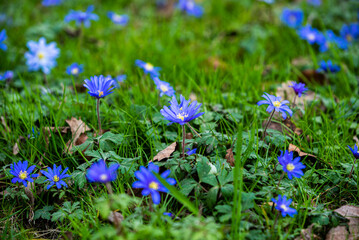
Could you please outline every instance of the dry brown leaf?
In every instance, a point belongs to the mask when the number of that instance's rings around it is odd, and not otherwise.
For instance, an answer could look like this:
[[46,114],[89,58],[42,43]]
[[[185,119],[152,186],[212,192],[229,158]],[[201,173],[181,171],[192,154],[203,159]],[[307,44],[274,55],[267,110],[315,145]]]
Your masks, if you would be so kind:
[[[66,121],[70,127],[72,135],[72,139],[67,142],[65,151],[67,152],[71,152],[72,147],[75,145],[81,135],[87,131],[91,130],[80,118],[79,120],[73,117],[69,120],[66,120]],[[81,141],[83,141],[84,137],[82,137]]]
[[231,148],[227,150],[226,153],[225,158],[230,166],[234,167],[235,165],[235,161],[232,148]]
[[333,228],[328,232],[326,236],[326,240],[351,240],[358,239],[359,233],[359,207],[347,205],[346,205],[334,210],[334,211],[348,219],[349,221],[348,226],[349,224],[349,232],[347,231],[346,226],[338,226],[334,228]]
[[13,147],[13,154],[16,155],[19,153],[19,149],[17,141]]
[[317,158],[317,156],[303,152],[299,149],[300,148],[292,144],[289,144],[288,151],[290,152],[294,151],[292,152],[297,152],[300,157],[307,156],[308,156],[312,157]]
[[311,224],[308,228],[304,229],[301,230],[301,236],[294,239],[297,240],[320,240],[321,238],[320,236],[316,235],[313,231],[314,224]]
[[177,144],[177,142],[175,142],[173,143],[163,150],[158,153],[153,159],[152,161],[160,161],[164,159],[169,158],[174,151],[175,151]]
[[122,214],[118,212],[111,212],[108,218],[109,221],[113,223],[115,223],[115,221],[114,217],[118,217],[117,218],[120,224],[124,219],[124,218]]
[[26,194],[30,201],[30,208],[29,221],[30,223],[33,219],[34,215],[34,205],[35,199],[32,191],[30,190],[33,189],[34,189],[34,182],[28,182],[28,183],[27,187],[24,188],[25,194]]
[[8,126],[4,117],[2,115],[1,117],[1,121],[3,125],[6,132],[11,132],[11,130]]

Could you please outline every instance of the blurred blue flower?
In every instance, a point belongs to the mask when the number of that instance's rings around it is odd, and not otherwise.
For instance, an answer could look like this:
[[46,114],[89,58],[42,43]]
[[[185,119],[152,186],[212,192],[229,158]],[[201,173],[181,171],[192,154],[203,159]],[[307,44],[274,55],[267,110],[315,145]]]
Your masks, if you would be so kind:
[[96,21],[99,19],[98,15],[97,15],[91,12],[94,10],[94,6],[92,5],[91,5],[87,8],[86,12],[70,10],[70,11],[67,16],[66,14],[65,21],[65,22],[76,21],[76,25],[79,26],[82,24],[87,28],[91,25],[91,20]]
[[342,38],[346,39],[349,43],[359,38],[359,24],[357,23],[352,23],[348,25],[343,25],[340,31],[340,34]]
[[166,216],[171,217],[169,218],[173,218],[176,216],[172,213],[168,212],[164,212],[163,215]]
[[321,0],[307,0],[308,3],[314,6],[320,6],[321,4]]
[[5,81],[10,80],[14,77],[14,75],[13,71],[9,71],[11,70],[4,72],[4,74],[2,75],[0,75],[0,81],[4,81],[5,79]]
[[352,153],[356,159],[359,159],[359,155],[358,146],[356,145],[354,145],[354,149],[349,146],[348,146]]
[[124,79],[125,81],[127,77],[124,73],[123,75],[119,75],[116,77],[116,81],[119,83],[123,83],[124,81]]
[[320,34],[319,33],[317,42],[320,46],[320,49],[319,47],[320,52],[324,52],[326,51],[333,46],[336,46],[341,49],[345,50],[348,48],[348,44],[347,40],[334,34],[335,33],[331,30],[327,30],[324,34]]
[[318,72],[335,73],[339,71],[341,70],[339,69],[341,69],[339,65],[333,64],[331,60],[326,61],[322,60],[319,64],[319,68],[317,70]]
[[[159,173],[159,167],[153,163],[149,163],[148,168],[146,168],[143,166],[140,167],[140,170],[135,172],[135,176],[139,181],[134,182],[132,186],[134,188],[143,188],[142,193],[143,196],[148,196],[150,193],[154,204],[159,204],[161,200],[160,193],[158,192],[168,192],[168,189],[163,186],[152,172]],[[176,184],[176,180],[172,178],[167,178],[170,174],[170,170],[167,170],[161,174],[161,177],[167,181],[170,185],[174,185]]]
[[7,38],[6,31],[4,28],[0,33],[0,49],[4,50],[5,52],[7,49],[7,45],[3,43]]
[[110,77],[111,78],[106,77],[106,78],[101,75],[100,76],[96,76],[90,77],[90,80],[86,79],[84,80],[85,84],[83,86],[87,88],[89,90],[88,93],[92,96],[98,98],[102,98],[112,93],[112,91],[114,88],[114,84],[115,84],[114,80]]
[[115,13],[110,11],[110,12],[107,13],[108,18],[114,23],[120,25],[124,26],[128,24],[129,18],[129,16],[125,14],[121,15],[119,15]]
[[154,77],[152,78],[155,84],[157,89],[160,90],[160,97],[164,96],[162,95],[168,95],[166,96],[173,97],[175,95],[175,91],[171,85],[170,87],[170,84],[164,81],[161,81],[158,77]]
[[60,5],[62,2],[62,0],[43,0],[42,3],[43,6],[51,6]]
[[289,207],[292,202],[292,199],[288,199],[287,201],[287,198],[284,194],[283,197],[280,195],[278,195],[278,200],[277,200],[274,198],[271,199],[272,201],[275,205],[275,209],[279,210],[284,218],[287,215],[291,216],[289,217],[294,217],[295,214],[297,214],[297,210]]
[[137,66],[143,69],[145,74],[150,74],[150,76],[155,77],[159,77],[160,75],[159,70],[161,70],[161,68],[159,67],[154,67],[151,63],[147,63],[141,60],[136,60],[135,63]]
[[304,19],[304,14],[302,10],[298,9],[292,9],[284,8],[282,11],[281,17],[281,21],[288,26],[292,28],[298,28],[301,26]]
[[305,165],[300,162],[300,157],[294,158],[293,160],[293,152],[289,152],[286,150],[285,152],[281,151],[281,155],[278,158],[279,163],[283,166],[283,171],[287,173],[289,179],[291,180],[293,177],[298,178],[299,178],[304,175],[302,169],[306,168],[305,167]]
[[26,63],[29,69],[29,71],[35,71],[42,70],[45,74],[49,74],[52,68],[56,66],[56,60],[59,56],[60,51],[57,47],[55,42],[52,42],[48,44],[46,44],[46,40],[44,37],[40,38],[38,42],[33,41],[29,41],[27,44],[29,51],[25,53],[25,57],[27,61]]
[[292,111],[286,104],[290,103],[287,100],[281,101],[281,97],[277,97],[273,95],[267,94],[269,93],[265,93],[261,96],[267,100],[262,100],[257,103],[259,107],[260,106],[264,104],[265,104],[269,105],[266,111],[270,113],[274,110],[277,112],[281,112],[284,119],[286,119],[287,115],[286,113],[288,113],[291,117],[293,113]]
[[263,2],[264,2],[268,4],[272,4],[276,1],[274,0],[257,0]]
[[197,104],[197,101],[194,101],[190,104],[191,100],[186,100],[181,94],[180,98],[180,102],[178,105],[175,95],[170,102],[170,107],[164,106],[160,111],[160,112],[165,118],[166,119],[172,123],[168,124],[177,123],[183,125],[196,118],[197,118],[205,113],[203,112],[198,112],[198,111],[202,104]]
[[303,93],[304,95],[305,93],[308,89],[309,88],[306,88],[304,83],[299,83],[293,82],[291,83],[293,84],[288,87],[292,87],[298,97],[301,97]]
[[312,45],[312,44],[316,43],[320,40],[321,34],[317,29],[313,28],[309,25],[302,27],[297,31],[297,32],[301,39],[309,41],[307,42]]
[[35,131],[35,129],[36,128],[32,127],[32,132],[30,135],[29,133],[27,137],[29,138],[27,139],[33,139],[40,135],[40,132]]
[[67,185],[63,179],[65,178],[72,177],[69,175],[65,173],[68,171],[68,168],[65,168],[61,174],[62,167],[61,164],[58,168],[55,163],[52,170],[49,166],[47,169],[47,171],[41,170],[40,172],[48,178],[46,181],[49,181],[50,183],[47,187],[47,189],[49,189],[55,184],[58,189],[60,189],[62,186],[67,187]]
[[35,165],[31,166],[28,169],[28,162],[26,161],[23,162],[19,161],[18,163],[14,163],[10,165],[11,170],[10,171],[10,175],[11,173],[14,177],[15,176],[11,181],[13,183],[19,182],[24,184],[25,187],[27,187],[27,182],[33,182],[33,179],[31,178],[35,178],[38,177],[38,174],[32,174],[32,172],[35,168],[36,167]]
[[77,76],[81,73],[83,72],[83,66],[82,64],[75,63],[71,64],[69,67],[68,66],[66,71],[67,73],[67,74],[75,76]]
[[117,176],[117,172],[120,165],[118,164],[113,164],[108,167],[107,167],[105,162],[102,158],[97,162],[93,163],[89,169],[88,168],[86,176],[89,182],[96,182],[105,183],[116,180]]
[[192,150],[189,148],[186,149],[188,150],[186,154],[189,155],[195,154],[197,150],[197,148],[192,149]]
[[181,10],[182,11],[186,12],[188,15],[193,16],[198,18],[202,16],[203,14],[203,7],[197,4],[196,4],[194,0],[179,0],[178,5],[177,3],[177,8]]

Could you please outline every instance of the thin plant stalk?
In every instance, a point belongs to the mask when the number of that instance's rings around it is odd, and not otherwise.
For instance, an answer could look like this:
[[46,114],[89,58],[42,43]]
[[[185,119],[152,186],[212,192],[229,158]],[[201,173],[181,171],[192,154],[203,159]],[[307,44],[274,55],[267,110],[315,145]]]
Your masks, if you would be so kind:
[[47,75],[45,73],[43,74],[44,80],[44,84],[47,86],[45,87],[49,87],[47,79]]
[[279,215],[280,214],[278,210],[276,216],[273,226],[273,230],[272,228],[273,232],[274,232],[276,225],[278,221]]
[[281,176],[278,182],[276,189],[278,190],[279,188],[280,183],[284,176],[285,172],[283,171]]
[[201,138],[202,137],[198,134],[200,133],[196,133],[198,132],[188,123],[185,124],[197,135],[197,136]]
[[98,136],[101,136],[102,132],[101,124],[100,115],[100,98],[98,98],[97,101],[97,113],[98,123],[99,131]]
[[[118,218],[115,211],[111,212],[113,213],[114,222],[115,226],[118,230],[120,233],[121,229],[120,220]],[[112,187],[110,182],[107,182],[106,185],[106,187],[110,196],[110,202],[111,206],[113,202],[112,195],[113,197],[113,192]]]
[[293,99],[292,108],[294,108],[296,104],[295,105],[297,96],[296,93]]
[[262,138],[263,141],[265,138],[267,129],[273,117],[275,110],[273,110],[269,118],[268,119],[268,120],[266,124]]
[[161,106],[161,98],[159,93],[158,98],[158,106]]
[[356,158],[354,162],[351,170],[348,178],[350,179],[354,169],[354,167],[356,163],[356,159],[357,160]]
[[182,158],[186,157],[185,156],[185,144],[186,134],[185,125],[182,125],[182,139],[183,137],[182,142]]

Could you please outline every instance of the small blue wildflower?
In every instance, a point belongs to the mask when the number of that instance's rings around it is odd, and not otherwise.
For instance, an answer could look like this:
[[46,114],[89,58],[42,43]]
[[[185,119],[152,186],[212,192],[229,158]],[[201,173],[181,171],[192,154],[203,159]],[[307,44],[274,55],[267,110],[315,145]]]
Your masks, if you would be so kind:
[[0,81],[6,80],[5,81],[11,80],[14,76],[14,75],[13,71],[9,71],[11,70],[4,72],[4,74],[2,75],[0,75]]
[[27,139],[33,139],[40,135],[40,132],[36,132],[34,127],[32,127],[32,132],[30,135],[29,133],[27,137],[29,138]]
[[357,23],[353,23],[348,25],[343,25],[340,31],[340,34],[342,38],[346,39],[349,43],[359,38],[359,24]]
[[87,88],[89,90],[88,93],[92,96],[98,98],[102,98],[112,93],[113,88],[114,89],[113,84],[114,86],[114,80],[110,77],[111,78],[106,77],[106,78],[101,75],[100,76],[96,76],[90,77],[90,80],[87,79],[83,81],[86,83],[83,86]]
[[287,115],[286,113],[288,113],[291,117],[293,113],[292,111],[286,104],[290,103],[287,100],[281,101],[281,97],[277,97],[269,94],[267,93],[265,93],[261,96],[267,100],[262,100],[257,103],[258,106],[265,104],[269,105],[267,109],[265,110],[270,113],[273,111],[273,110],[277,112],[281,112],[284,119],[286,119]]
[[116,180],[117,176],[117,172],[120,165],[118,164],[113,164],[108,167],[107,167],[105,162],[102,158],[97,162],[93,163],[89,169],[88,168],[86,176],[89,182],[96,182],[105,183]]
[[10,169],[11,167],[10,174],[11,174],[14,176],[16,176],[10,181],[13,183],[19,182],[24,184],[25,187],[27,187],[27,182],[33,182],[33,179],[31,178],[35,178],[38,177],[38,174],[31,174],[33,170],[34,170],[36,166],[35,165],[31,166],[28,169],[28,162],[26,161],[23,162],[19,161],[20,162],[11,164]]
[[302,169],[306,168],[305,167],[305,165],[300,162],[300,157],[293,159],[293,152],[289,152],[286,150],[285,152],[281,151],[281,155],[278,158],[279,163],[283,166],[283,171],[287,173],[289,179],[291,180],[293,177],[298,178],[299,178],[304,175]]
[[43,0],[42,3],[43,6],[51,6],[60,5],[62,2],[62,0]]
[[304,19],[304,14],[302,10],[298,9],[292,9],[284,8],[282,11],[281,17],[281,21],[288,26],[292,28],[299,28],[301,25]]
[[162,95],[168,95],[166,96],[173,97],[175,95],[175,91],[171,85],[170,87],[170,84],[164,81],[161,81],[158,77],[154,77],[152,78],[155,84],[157,89],[160,90],[160,97],[164,96]]
[[352,153],[356,159],[359,159],[359,155],[358,146],[356,145],[354,145],[354,149],[349,146],[348,146]]
[[163,215],[166,216],[171,217],[169,218],[173,218],[176,216],[172,213],[168,212],[164,212]]
[[52,170],[49,166],[47,169],[47,171],[41,170],[40,172],[48,178],[46,181],[49,181],[50,183],[47,187],[47,189],[49,189],[55,184],[58,189],[60,189],[62,186],[67,187],[67,185],[63,179],[65,178],[72,177],[69,175],[65,173],[68,171],[68,168],[65,168],[61,174],[62,167],[61,164],[58,168],[55,163]]
[[82,64],[74,63],[73,64],[72,63],[69,67],[68,66],[66,71],[68,75],[77,76],[81,73],[83,72],[83,66]]
[[122,26],[126,26],[127,25],[129,20],[129,16],[125,14],[121,15],[119,15],[115,13],[110,11],[110,12],[107,13],[108,18],[114,23]]
[[178,5],[177,3],[177,8],[184,12],[186,12],[188,15],[193,16],[198,18],[202,16],[203,14],[203,7],[197,4],[196,4],[194,0],[179,0]]
[[298,97],[301,97],[303,93],[304,95],[305,93],[308,89],[309,88],[306,88],[304,83],[299,83],[293,82],[291,83],[293,84],[288,87],[292,87]]
[[185,153],[188,155],[191,155],[196,153],[197,149],[197,148],[192,149],[192,150],[189,148],[186,149],[189,150]]
[[[150,193],[154,204],[159,204],[161,200],[161,196],[160,196],[159,192],[168,192],[168,189],[163,186],[152,172],[159,173],[159,167],[153,163],[149,163],[148,168],[146,168],[143,166],[140,167],[140,170],[135,172],[135,176],[139,181],[134,182],[132,186],[134,188],[143,188],[142,193],[143,196],[148,196]],[[174,185],[176,184],[176,180],[172,178],[167,178],[170,174],[170,170],[167,170],[161,174],[161,177],[167,181],[170,185]]]
[[6,30],[4,28],[0,33],[0,49],[4,50],[5,52],[7,49],[7,45],[3,43],[7,38]]
[[30,40],[27,44],[28,49],[29,47],[29,51],[25,53],[25,57],[27,61],[26,63],[29,69],[29,71],[35,71],[42,70],[45,74],[49,74],[52,68],[56,66],[56,60],[59,56],[60,51],[57,47],[55,42],[52,42],[48,44],[46,44],[46,39],[43,37],[39,39],[39,42],[31,41]]
[[272,201],[275,205],[275,209],[279,210],[284,218],[287,215],[291,216],[289,217],[294,217],[295,214],[297,214],[297,210],[289,207],[292,202],[292,199],[288,199],[287,201],[287,198],[284,194],[283,197],[280,195],[278,195],[278,200],[277,200],[274,198],[271,199]]
[[124,79],[125,81],[127,77],[124,73],[123,75],[119,75],[116,77],[116,81],[119,83],[123,83],[124,81]]
[[150,76],[155,77],[159,77],[160,75],[159,70],[161,70],[161,68],[159,67],[154,67],[151,63],[147,63],[141,60],[136,60],[135,63],[137,66],[143,69],[145,74],[150,74]]
[[311,43],[311,45],[318,42],[318,40],[320,37],[321,36],[319,31],[317,29],[313,28],[309,25],[306,26],[302,27],[297,31],[297,32],[300,38],[304,40],[307,40],[310,45]]
[[94,9],[94,7],[95,6],[91,5],[87,8],[86,12],[70,10],[70,11],[67,16],[66,14],[65,21],[65,22],[76,21],[76,25],[79,26],[83,23],[86,28],[90,27],[91,23],[91,20],[96,21],[99,19],[98,15],[92,13]]
[[321,4],[321,0],[307,0],[308,3],[314,6],[320,6]]
[[332,46],[336,46],[340,49],[346,50],[348,47],[348,42],[343,38],[336,35],[335,34],[332,30],[327,30],[324,34],[320,33],[318,36],[317,44],[321,47],[319,48],[320,52],[324,52],[331,48]]
[[339,71],[341,70],[339,69],[341,69],[339,65],[333,64],[331,60],[326,61],[322,60],[319,64],[319,68],[317,70],[318,72],[335,73]]
[[205,113],[203,112],[198,112],[198,111],[202,104],[197,104],[197,100],[191,103],[190,104],[191,100],[186,100],[181,94],[180,98],[180,102],[178,105],[175,95],[170,102],[170,104],[169,109],[166,105],[160,111],[160,112],[167,120],[171,122],[170,124],[175,123],[179,123],[177,124],[183,125],[194,119],[199,117]]

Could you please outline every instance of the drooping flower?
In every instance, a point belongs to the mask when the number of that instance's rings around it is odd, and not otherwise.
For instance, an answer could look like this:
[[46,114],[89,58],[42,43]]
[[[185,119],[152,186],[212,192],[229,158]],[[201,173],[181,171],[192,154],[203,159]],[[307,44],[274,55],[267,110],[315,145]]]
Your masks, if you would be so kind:
[[157,89],[160,90],[160,97],[164,96],[162,95],[168,95],[166,96],[173,97],[175,95],[175,91],[171,85],[170,87],[170,84],[164,81],[161,81],[158,77],[154,77],[152,78],[155,84]]
[[60,5],[62,2],[62,0],[43,0],[42,3],[43,6],[51,6]]
[[324,52],[331,48],[331,47],[336,46],[340,49],[346,50],[348,48],[348,44],[347,40],[343,38],[336,35],[335,34],[332,30],[327,30],[323,35],[321,32],[318,36],[317,44],[321,47],[319,48],[320,52]]
[[49,74],[52,68],[56,66],[56,60],[59,56],[60,51],[57,47],[55,42],[52,42],[48,44],[46,44],[46,40],[43,36],[42,38],[40,38],[38,42],[33,41],[29,41],[27,44],[29,51],[25,53],[25,57],[27,61],[27,64],[29,71],[35,71],[42,70],[45,74]]
[[[148,168],[146,168],[143,166],[140,167],[140,170],[135,172],[135,176],[139,181],[134,182],[132,186],[134,188],[142,188],[142,195],[145,196],[151,194],[152,199],[154,204],[159,204],[161,200],[160,193],[158,192],[168,192],[168,189],[162,185],[155,175],[151,172],[159,173],[159,167],[153,163],[149,163]],[[167,170],[161,174],[161,177],[167,181],[170,185],[174,185],[176,184],[176,180],[172,178],[167,178],[170,174],[170,170]]]
[[121,166],[118,164],[113,164],[108,167],[107,167],[105,162],[102,158],[97,162],[93,163],[89,169],[88,168],[86,176],[89,182],[96,182],[105,183],[116,180],[117,176],[118,168]]
[[90,77],[90,80],[87,79],[83,81],[86,83],[82,86],[86,87],[89,91],[87,92],[92,96],[98,98],[102,98],[112,93],[112,91],[114,88],[114,80],[111,78],[104,77],[103,75],[99,75],[101,76],[96,76]]
[[196,153],[197,149],[197,148],[192,149],[192,150],[189,148],[186,149],[189,150],[185,153],[188,155],[191,155]]
[[9,71],[11,70],[4,72],[4,74],[0,75],[0,81],[7,81],[11,80],[14,76],[14,75],[13,71]]
[[340,31],[340,34],[342,38],[346,39],[349,43],[359,38],[359,24],[357,23],[352,23],[348,25],[343,25]]
[[6,31],[4,28],[0,33],[0,49],[4,50],[5,52],[7,49],[7,45],[3,43],[7,38]]
[[292,82],[292,85],[288,86],[292,88],[293,88],[293,89],[298,97],[301,97],[303,93],[304,95],[305,93],[308,89],[309,88],[306,88],[304,83],[300,83]]
[[188,15],[193,16],[198,18],[202,16],[203,14],[203,7],[197,4],[196,4],[194,0],[179,0],[178,5],[177,3],[177,8],[184,12],[186,12]]
[[62,186],[67,187],[67,185],[65,181],[62,179],[67,178],[72,176],[69,175],[65,173],[68,171],[68,168],[65,168],[61,173],[62,167],[61,165],[57,167],[55,163],[52,170],[49,166],[47,169],[47,171],[41,170],[41,173],[47,177],[49,179],[45,180],[50,182],[50,183],[47,187],[47,189],[49,189],[55,184],[58,189],[60,189]]
[[292,28],[297,28],[301,26],[304,19],[304,14],[302,10],[300,9],[292,9],[284,8],[282,11],[281,17],[281,21],[288,26]]
[[77,76],[81,73],[83,72],[83,66],[82,64],[74,63],[73,64],[72,63],[69,67],[68,66],[66,71],[68,75]]
[[70,10],[70,11],[67,16],[66,14],[65,21],[65,22],[76,21],[76,25],[79,26],[82,24],[87,28],[90,27],[91,23],[91,20],[96,21],[99,19],[98,15],[92,13],[94,9],[94,7],[95,6],[91,5],[87,8],[86,12]]
[[33,179],[31,178],[35,178],[38,177],[38,174],[32,174],[32,173],[36,166],[35,165],[31,166],[28,169],[28,162],[26,161],[23,162],[19,161],[20,162],[11,164],[10,169],[11,167],[10,173],[15,177],[10,181],[13,183],[19,182],[24,184],[25,187],[27,187],[27,182],[33,182]]
[[354,145],[354,148],[352,148],[349,146],[348,146],[351,151],[353,155],[356,159],[359,159],[359,155],[358,146],[356,145]]
[[277,200],[274,198],[271,199],[272,201],[275,205],[275,209],[279,210],[284,218],[287,215],[291,216],[289,217],[294,217],[295,214],[297,214],[297,210],[292,208],[290,208],[290,204],[292,203],[292,199],[288,199],[287,201],[287,198],[284,194],[283,197],[280,195],[278,195],[278,200]]
[[273,95],[267,94],[269,93],[265,93],[261,96],[267,100],[262,100],[257,103],[259,107],[260,106],[264,104],[265,104],[269,105],[267,109],[265,110],[270,113],[273,111],[273,110],[277,112],[281,112],[284,119],[286,119],[287,115],[287,112],[291,117],[293,113],[292,111],[286,104],[290,103],[287,100],[281,101],[281,97],[277,97]]
[[299,178],[304,175],[302,169],[306,168],[305,167],[305,165],[300,162],[300,157],[294,158],[293,160],[293,152],[289,152],[286,150],[285,152],[281,151],[281,155],[278,158],[279,163],[283,166],[283,171],[287,173],[289,179],[291,180],[293,177],[298,178]]
[[129,16],[125,14],[121,15],[119,15],[115,13],[110,11],[110,12],[107,13],[108,18],[114,23],[119,25],[123,26],[127,25],[129,20]]
[[197,104],[197,101],[194,101],[190,104],[191,100],[186,100],[181,94],[180,99],[180,103],[178,103],[175,96],[174,95],[171,101],[170,100],[170,104],[169,109],[166,105],[160,111],[160,112],[167,120],[171,122],[170,124],[175,123],[179,123],[177,124],[183,125],[194,119],[199,117],[205,113],[203,112],[198,112],[198,111],[202,104]]
[[318,42],[321,36],[321,34],[317,29],[313,28],[309,25],[306,26],[302,27],[297,31],[297,32],[300,38],[304,40],[307,40],[310,45],[311,43],[311,45]]
[[330,73],[335,73],[339,71],[341,70],[339,69],[341,69],[339,65],[333,64],[331,60],[326,61],[322,60],[323,61],[320,61],[318,70],[316,71]]
[[314,6],[320,6],[321,4],[321,0],[307,0],[308,3]]
[[161,70],[161,68],[159,67],[154,67],[151,63],[147,63],[141,60],[136,60],[135,63],[137,66],[143,69],[145,74],[150,74],[150,76],[155,77],[159,77],[160,75],[159,70]]

